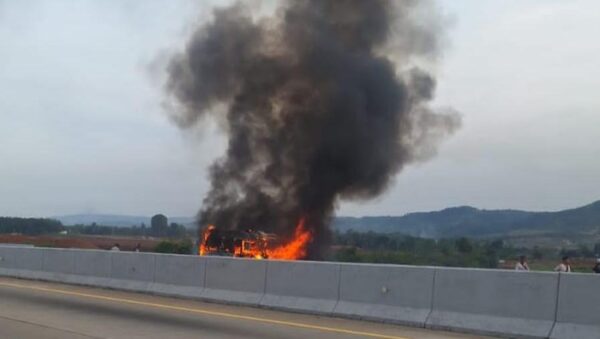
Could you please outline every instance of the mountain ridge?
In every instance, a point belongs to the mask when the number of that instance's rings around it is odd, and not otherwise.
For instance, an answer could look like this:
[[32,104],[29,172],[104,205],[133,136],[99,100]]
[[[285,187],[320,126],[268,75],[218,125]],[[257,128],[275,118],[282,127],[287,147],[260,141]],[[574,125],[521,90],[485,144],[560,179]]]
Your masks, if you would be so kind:
[[[401,233],[409,235],[428,238],[465,237],[488,237],[535,233],[544,233],[563,234],[571,232],[580,233],[600,233],[600,200],[583,206],[556,211],[546,211],[536,212],[513,209],[481,209],[470,206],[459,206],[445,208],[437,211],[408,213],[400,216],[374,216],[354,217],[340,216],[334,218],[331,224],[332,228],[341,232],[352,230],[360,232]],[[150,216],[143,216],[108,214],[75,214],[53,217],[65,225],[86,224],[94,223],[113,226],[139,226],[143,223],[150,227]],[[196,226],[194,217],[179,217],[169,217],[169,222],[174,222],[192,228]]]
[[409,213],[401,216],[359,217],[336,217],[332,224],[335,229],[342,232],[352,229],[360,232],[403,233],[409,235],[430,238],[457,237],[463,236],[472,237],[489,237],[497,235],[509,235],[515,232],[552,232],[557,233],[570,232],[595,232],[600,233],[600,200],[580,207],[551,212],[547,211],[535,212],[512,209],[501,209],[497,210],[481,209],[469,206],[450,207],[438,211]]

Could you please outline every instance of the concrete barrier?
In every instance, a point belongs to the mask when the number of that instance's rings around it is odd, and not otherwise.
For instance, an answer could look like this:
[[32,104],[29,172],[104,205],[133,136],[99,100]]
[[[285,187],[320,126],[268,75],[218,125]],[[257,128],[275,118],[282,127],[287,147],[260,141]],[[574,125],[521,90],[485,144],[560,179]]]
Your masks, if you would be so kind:
[[68,250],[60,249],[55,250],[42,248],[35,248],[32,246],[8,246],[2,245],[0,248],[0,274],[7,276],[32,279],[40,279],[56,281],[65,281],[64,276],[73,272],[73,256]]
[[338,300],[340,275],[340,265],[332,263],[292,261],[268,261],[265,295],[261,302],[261,306],[272,307],[282,309],[314,313],[331,314]]
[[76,280],[71,283],[95,286],[106,287],[111,287],[111,277],[112,257],[111,252],[98,250],[77,250],[75,257],[75,267],[74,271]]
[[42,249],[23,247],[15,247],[11,248],[4,248],[11,253],[7,256],[10,258],[12,275],[20,278],[39,279],[43,278],[44,275],[42,269],[43,252]]
[[242,259],[85,250],[0,246],[0,276],[38,279],[202,299],[218,302],[245,304],[311,313],[327,314],[434,328],[503,336],[564,339],[573,338],[600,339],[600,275],[521,272],[493,270],[414,267],[393,265],[347,264],[315,262],[262,261]]
[[10,247],[2,245],[0,245],[0,275],[11,276],[13,267],[14,267],[14,256],[12,252],[10,251]]
[[548,338],[554,322],[558,289],[558,274],[554,273],[499,271],[492,270],[437,268],[434,286],[433,309],[426,323],[428,328],[468,331],[482,334],[503,335],[519,337]]
[[184,297],[192,297],[197,298],[201,297],[204,288],[205,270],[206,261],[204,257],[184,255],[155,255],[155,265],[154,282],[150,289],[152,293]]
[[390,265],[341,264],[341,273],[339,301],[333,313],[339,315],[361,319],[391,322],[413,326],[424,327],[427,317],[431,310],[435,268]]
[[206,266],[205,288],[202,294],[202,298],[208,300],[221,302],[241,304],[258,305],[264,293],[267,261],[262,260],[240,259],[217,257],[205,257],[206,262]]
[[558,305],[556,323],[550,338],[560,339],[575,338],[600,339],[600,275],[569,273],[561,273],[560,276]]
[[111,260],[111,278],[109,282],[109,287],[117,289],[130,290],[142,292],[147,292],[151,291],[151,286],[154,282],[154,271],[156,254],[139,253],[131,252],[116,252],[110,252]]
[[41,279],[64,282],[75,282],[77,278],[73,276],[75,271],[75,257],[77,252],[80,251],[65,249],[50,249],[38,249],[42,254],[42,273],[40,277]]

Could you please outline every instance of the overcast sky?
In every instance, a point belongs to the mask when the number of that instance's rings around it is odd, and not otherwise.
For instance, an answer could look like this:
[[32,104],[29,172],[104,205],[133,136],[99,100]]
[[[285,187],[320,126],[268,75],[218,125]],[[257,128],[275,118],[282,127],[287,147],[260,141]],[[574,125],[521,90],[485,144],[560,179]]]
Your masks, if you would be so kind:
[[[163,96],[157,69],[168,52],[181,47],[195,22],[206,20],[215,1],[14,1],[0,0],[0,215],[27,216],[46,216],[81,213],[109,213],[147,215],[161,212],[171,216],[194,216],[208,187],[206,167],[225,150],[225,140],[216,127],[208,125],[186,133],[174,127],[160,107]],[[600,199],[600,39],[600,1],[576,1],[503,1],[445,0],[436,4],[453,23],[447,33],[449,42],[438,67],[439,84],[435,106],[452,106],[463,114],[463,128],[441,146],[438,156],[425,163],[411,166],[399,174],[387,193],[375,200],[340,204],[338,215],[393,215],[465,205],[491,209],[508,208],[535,210],[555,210],[577,206]]]

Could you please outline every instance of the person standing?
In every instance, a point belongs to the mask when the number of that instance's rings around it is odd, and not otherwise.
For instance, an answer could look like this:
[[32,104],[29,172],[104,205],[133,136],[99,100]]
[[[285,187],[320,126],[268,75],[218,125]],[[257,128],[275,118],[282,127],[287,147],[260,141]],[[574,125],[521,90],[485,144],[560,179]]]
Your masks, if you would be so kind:
[[112,246],[111,251],[120,251],[120,245],[117,243],[115,243],[113,247]]
[[570,258],[567,256],[563,256],[562,259],[561,263],[554,268],[554,271],[559,272],[572,272],[571,264],[570,263]]
[[515,268],[516,271],[528,271],[530,270],[528,265],[526,256],[522,255],[519,258],[519,260],[516,265]]
[[593,270],[594,273],[599,274],[600,274],[600,259],[599,257],[596,261],[596,263],[592,270]]

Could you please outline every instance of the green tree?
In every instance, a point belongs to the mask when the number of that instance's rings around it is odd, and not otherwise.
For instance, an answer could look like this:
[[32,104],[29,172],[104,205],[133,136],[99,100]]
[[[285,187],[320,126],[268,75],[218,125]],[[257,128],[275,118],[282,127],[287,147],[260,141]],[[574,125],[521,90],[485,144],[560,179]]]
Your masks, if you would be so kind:
[[532,258],[536,260],[540,260],[543,259],[543,253],[539,247],[537,246],[535,246],[532,252]]
[[336,254],[336,259],[337,261],[346,262],[360,262],[361,260],[359,255],[358,255],[355,247],[348,247],[346,248],[340,249]]
[[596,256],[600,256],[600,243],[596,243],[594,246],[594,253]]
[[192,242],[188,239],[179,242],[167,241],[162,241],[155,247],[154,251],[160,253],[184,254],[191,254],[193,246]]
[[468,253],[472,252],[473,248],[473,246],[470,241],[470,240],[464,237],[457,239],[455,246],[456,245],[457,250],[462,253]]
[[492,241],[489,245],[490,248],[496,251],[499,251],[503,249],[504,247],[504,241],[500,239]]
[[579,254],[582,256],[587,258],[594,257],[594,251],[589,248],[589,247],[585,245],[581,245],[579,248]]
[[169,227],[168,234],[171,237],[181,237],[185,236],[186,232],[186,230],[185,226],[175,223],[171,223]]

